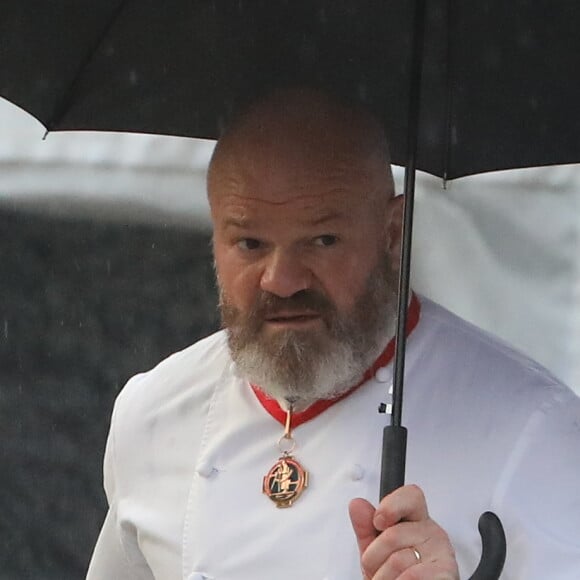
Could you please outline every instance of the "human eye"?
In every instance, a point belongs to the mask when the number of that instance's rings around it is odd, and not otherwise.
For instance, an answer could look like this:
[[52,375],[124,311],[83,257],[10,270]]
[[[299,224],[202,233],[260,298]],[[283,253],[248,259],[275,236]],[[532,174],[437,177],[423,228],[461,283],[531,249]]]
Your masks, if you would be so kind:
[[261,243],[259,240],[252,238],[240,238],[235,244],[242,250],[249,251],[258,249],[261,247]]
[[338,236],[330,234],[326,234],[316,237],[314,240],[315,245],[322,247],[329,247],[335,245],[338,241]]

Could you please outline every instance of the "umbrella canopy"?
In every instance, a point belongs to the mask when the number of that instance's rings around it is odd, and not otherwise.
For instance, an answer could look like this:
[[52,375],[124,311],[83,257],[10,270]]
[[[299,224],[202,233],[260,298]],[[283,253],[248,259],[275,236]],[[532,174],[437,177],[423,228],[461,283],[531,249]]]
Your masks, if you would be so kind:
[[[298,2],[287,0],[196,0],[167,0],[162,4],[149,0],[74,0],[4,0],[0,28],[0,94],[36,116],[50,131],[88,129],[154,133],[217,138],[238,104],[272,85],[299,82],[315,83],[366,103],[383,121],[391,142],[393,161],[400,165],[406,162],[407,112],[413,30],[413,3],[407,0]],[[580,161],[580,120],[576,112],[580,97],[580,55],[576,40],[580,22],[580,5],[574,0],[520,0],[510,3],[494,0],[473,3],[433,0],[427,6],[425,50],[417,168],[447,179],[492,170]]]

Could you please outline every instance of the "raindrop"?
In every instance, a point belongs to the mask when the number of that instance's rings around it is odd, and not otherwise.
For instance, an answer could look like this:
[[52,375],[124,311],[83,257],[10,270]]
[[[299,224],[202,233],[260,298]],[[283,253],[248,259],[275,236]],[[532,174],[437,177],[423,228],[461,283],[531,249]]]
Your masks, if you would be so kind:
[[517,36],[517,44],[522,48],[529,49],[535,45],[535,40],[533,32],[530,28],[519,32]]
[[368,89],[367,84],[361,81],[358,85],[358,95],[361,100],[361,101],[366,102],[366,101],[368,97]]
[[459,143],[459,138],[458,133],[457,126],[453,126],[451,129],[451,142],[453,146],[457,146]]
[[537,111],[539,108],[539,101],[537,97],[535,96],[530,96],[528,99],[528,100],[530,107],[533,111]]
[[106,45],[103,52],[106,57],[110,57],[114,56],[116,51],[114,45],[110,44],[109,44],[107,45]]
[[7,341],[8,338],[8,320],[6,319],[4,319],[4,336]]
[[227,126],[226,119],[222,116],[224,115],[219,115],[217,120],[218,130],[220,134],[224,133]]

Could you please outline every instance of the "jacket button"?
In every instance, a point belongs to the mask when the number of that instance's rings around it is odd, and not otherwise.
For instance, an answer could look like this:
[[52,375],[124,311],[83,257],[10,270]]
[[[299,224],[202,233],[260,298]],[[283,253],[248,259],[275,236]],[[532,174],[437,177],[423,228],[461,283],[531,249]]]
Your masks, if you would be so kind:
[[358,464],[354,464],[356,465],[353,465],[350,471],[350,476],[353,481],[359,481],[363,479],[364,477],[365,472],[364,468],[360,465]]
[[377,370],[375,374],[375,379],[379,382],[383,383],[388,382],[391,378],[392,374],[391,370],[387,367],[382,367],[378,369]]
[[199,463],[199,464],[196,470],[201,477],[208,478],[217,473],[217,469],[215,469],[209,462],[203,461]]

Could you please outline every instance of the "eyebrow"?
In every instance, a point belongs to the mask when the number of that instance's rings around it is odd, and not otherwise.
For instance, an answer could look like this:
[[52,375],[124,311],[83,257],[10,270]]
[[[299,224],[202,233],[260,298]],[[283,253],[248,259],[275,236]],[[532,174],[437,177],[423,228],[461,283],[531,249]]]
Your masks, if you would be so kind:
[[243,217],[238,218],[234,217],[227,217],[223,223],[224,227],[234,227],[244,229],[248,229],[252,227],[252,222],[249,220]]
[[342,213],[335,211],[328,213],[323,215],[309,222],[311,226],[319,226],[331,221],[339,221],[344,219],[344,215]]

